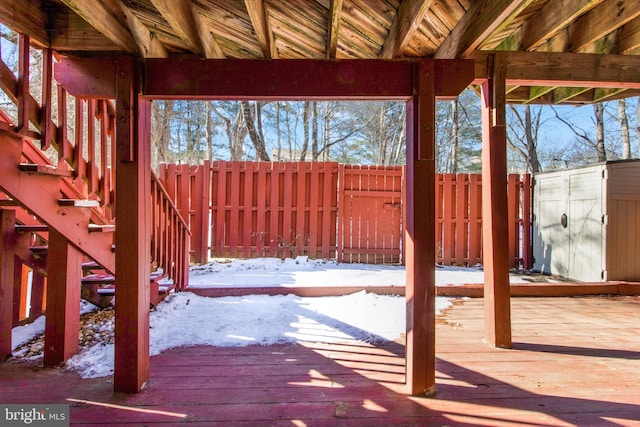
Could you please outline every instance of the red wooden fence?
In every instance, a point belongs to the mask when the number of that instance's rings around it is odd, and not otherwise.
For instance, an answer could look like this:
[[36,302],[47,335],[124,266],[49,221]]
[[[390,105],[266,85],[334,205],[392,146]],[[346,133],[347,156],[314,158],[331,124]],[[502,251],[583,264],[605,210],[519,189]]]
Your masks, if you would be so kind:
[[[160,174],[170,194],[176,193],[176,203],[184,218],[189,218],[192,234],[192,261],[202,263],[209,257],[250,257],[263,256],[288,257],[305,254],[311,257],[336,258],[341,262],[384,263],[402,263],[402,212],[404,177],[404,167],[379,167],[340,165],[336,163],[302,162],[285,163],[216,161],[199,166],[175,165],[162,166]],[[436,178],[436,228],[437,262],[446,265],[474,265],[482,262],[481,176],[477,174],[438,174]],[[531,268],[531,176],[511,174],[508,178],[509,253],[512,268]]]
[[399,167],[341,165],[339,179],[338,252],[338,262],[352,262],[376,264],[392,264],[401,262],[402,226],[402,200],[404,180],[404,168]]

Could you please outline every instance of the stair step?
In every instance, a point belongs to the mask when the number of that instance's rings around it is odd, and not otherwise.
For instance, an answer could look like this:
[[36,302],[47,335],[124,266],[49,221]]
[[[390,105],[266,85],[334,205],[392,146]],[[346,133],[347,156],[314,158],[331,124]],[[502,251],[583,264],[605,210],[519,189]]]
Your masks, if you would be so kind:
[[90,224],[89,227],[89,232],[114,232],[115,230],[115,225],[109,224]]
[[5,207],[20,206],[20,204],[17,200],[11,199],[0,199],[0,207]]
[[47,232],[48,230],[48,226],[44,224],[16,224],[14,229],[18,232]]
[[35,174],[48,175],[62,177],[67,177],[69,178],[73,176],[73,171],[66,169],[57,168],[53,166],[49,165],[37,164],[26,164],[24,163],[19,165],[19,169],[24,172]]
[[58,205],[66,207],[81,207],[88,208],[99,207],[100,205],[99,201],[95,200],[91,200],[69,199],[58,199]]
[[115,283],[115,277],[111,275],[101,274],[90,274],[82,278],[82,285],[95,284],[111,284]]
[[82,267],[83,271],[97,270],[104,269],[104,267],[94,261],[89,261],[82,263]]
[[34,256],[38,258],[46,258],[46,257],[48,250],[48,246],[44,245],[46,246],[31,246],[30,249]]

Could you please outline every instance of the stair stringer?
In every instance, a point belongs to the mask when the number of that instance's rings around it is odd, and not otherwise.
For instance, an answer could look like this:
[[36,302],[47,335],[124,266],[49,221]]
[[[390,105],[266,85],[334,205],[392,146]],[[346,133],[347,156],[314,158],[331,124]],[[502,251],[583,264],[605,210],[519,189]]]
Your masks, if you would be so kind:
[[111,233],[90,233],[89,228],[91,212],[88,208],[68,207],[59,206],[58,201],[61,197],[59,177],[20,172],[19,167],[23,145],[22,137],[12,132],[0,130],[0,188],[48,226],[56,230],[67,239],[69,243],[101,265],[113,275],[115,271],[115,256],[112,250],[112,238]]

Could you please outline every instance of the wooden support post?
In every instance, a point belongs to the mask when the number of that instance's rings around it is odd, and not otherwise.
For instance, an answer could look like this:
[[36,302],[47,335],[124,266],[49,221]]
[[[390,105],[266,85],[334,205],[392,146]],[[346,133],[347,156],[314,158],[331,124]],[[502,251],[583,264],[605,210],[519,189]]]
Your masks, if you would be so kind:
[[7,209],[0,209],[0,361],[3,361],[12,354],[12,349],[13,306],[14,302],[14,259],[15,255],[13,251],[15,227],[15,211]]
[[79,334],[80,302],[82,267],[82,254],[61,234],[54,229],[50,229],[48,247],[47,280],[47,319],[45,328],[44,366],[57,366],[64,362],[78,352]]
[[19,322],[25,317],[26,309],[25,311],[26,301],[26,287],[24,282],[23,265],[19,257],[14,255],[14,263],[13,296],[14,304],[13,302],[12,327],[18,326]]
[[28,35],[19,34],[18,73],[17,96],[18,117],[17,124],[18,132],[23,133],[29,131],[29,99],[30,93],[29,88],[30,76],[30,39]]
[[117,65],[117,80],[116,111],[117,120],[116,135],[116,204],[119,208],[116,217],[116,230],[115,235],[116,249],[115,258],[116,272],[115,355],[114,388],[116,392],[139,392],[149,377],[149,334],[151,205],[150,137],[151,101],[139,99],[139,72],[131,59],[119,58]]
[[416,63],[414,67],[414,96],[407,102],[407,156],[406,179],[406,225],[405,232],[407,329],[406,338],[406,375],[408,390],[413,395],[431,395],[435,393],[435,197],[435,107],[434,84],[434,61],[424,60]]
[[38,318],[42,314],[44,309],[43,304],[45,297],[45,289],[46,291],[45,280],[46,280],[45,276],[38,271],[34,270],[32,273],[31,286],[31,291],[29,317],[28,315],[30,321],[33,321]]
[[482,154],[482,190],[483,234],[484,284],[485,325],[485,338],[490,345],[503,348],[511,348],[512,343],[511,338],[509,260],[507,185],[506,133],[505,118],[505,87],[506,65],[505,58],[499,53],[492,58],[489,68],[491,72],[486,81],[482,85],[482,119],[483,131]]

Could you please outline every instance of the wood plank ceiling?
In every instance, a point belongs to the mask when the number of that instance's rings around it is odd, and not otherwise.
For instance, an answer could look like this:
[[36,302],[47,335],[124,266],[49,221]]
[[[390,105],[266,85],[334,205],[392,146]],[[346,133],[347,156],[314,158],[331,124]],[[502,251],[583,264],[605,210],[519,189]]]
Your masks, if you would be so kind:
[[[0,20],[16,30],[29,34],[34,42],[68,54],[121,51],[147,58],[177,55],[194,55],[205,58],[282,59],[308,58],[312,59],[395,58],[412,57],[463,58],[476,55],[481,51],[579,53],[629,55],[640,55],[640,2],[636,0],[28,0],[3,0],[0,4]],[[639,95],[640,89],[611,88],[610,84],[607,88],[538,86],[508,86],[507,102],[515,103],[588,103]],[[627,72],[637,74],[637,68]]]

